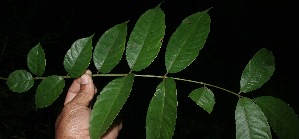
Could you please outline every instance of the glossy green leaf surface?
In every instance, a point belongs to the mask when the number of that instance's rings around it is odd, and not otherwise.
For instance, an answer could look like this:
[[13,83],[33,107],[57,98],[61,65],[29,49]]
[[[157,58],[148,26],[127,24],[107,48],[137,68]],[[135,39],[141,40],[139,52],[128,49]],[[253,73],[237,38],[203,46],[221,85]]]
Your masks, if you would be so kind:
[[158,5],[156,8],[148,10],[143,14],[141,16],[138,20],[129,37],[129,39],[127,43],[126,54],[126,59],[129,66],[131,70],[135,71],[139,71],[149,66],[154,60],[157,56],[159,51],[162,44],[162,40],[164,36],[165,32],[165,17],[164,13],[160,8]]
[[176,85],[173,79],[171,78],[166,78],[160,83],[156,89],[156,91],[149,105],[146,120],[146,138],[149,139],[171,139],[174,133],[174,131],[176,123],[177,111],[177,98]]
[[271,127],[279,138],[282,139],[298,139],[299,137],[299,131],[298,133],[299,127],[299,121],[298,117],[294,111],[288,104],[281,100],[277,98],[270,96],[260,96],[262,97],[255,98],[254,101],[261,109],[267,118]]
[[52,104],[59,96],[62,92],[65,85],[65,82],[63,77],[55,75],[51,75],[53,76],[49,76],[42,80],[40,84],[38,85],[37,90],[35,96],[35,100],[36,108],[43,108],[48,106]]
[[180,25],[172,35],[170,39],[166,48],[165,59],[165,63],[166,69],[168,73],[176,73],[184,69],[194,61],[203,47],[210,31],[210,21],[211,23],[210,17],[207,12],[209,11],[207,10],[205,11],[196,13],[185,18]]
[[44,51],[41,46],[40,43],[38,44],[30,50],[27,56],[27,65],[30,71],[34,74],[38,76],[42,76],[45,70],[46,62],[45,55]]
[[7,82],[6,82],[10,90],[14,92],[20,93],[28,91],[33,85],[34,84],[34,80],[31,74],[25,70],[17,70],[13,72],[8,76]]
[[268,50],[264,48],[262,48],[256,53],[246,66],[242,74],[240,82],[240,92],[242,92],[246,93],[259,88],[270,79],[271,75],[272,76],[275,69],[275,59],[271,51]]
[[196,89],[192,91],[189,95],[190,98],[195,102],[196,102],[197,105],[201,107],[210,114],[212,112],[215,102],[215,100],[213,92],[209,89],[205,87],[201,87],[201,88]]
[[134,74],[130,74],[124,77],[115,79],[108,83],[103,89],[100,93],[94,105],[91,113],[90,122],[89,121],[90,129],[89,127],[91,139],[98,139],[104,134],[118,114],[128,98],[133,85],[134,78]]
[[93,54],[93,59],[95,66],[97,70],[103,73],[109,73],[119,62],[121,58],[125,48],[126,37],[127,33],[127,23],[123,23],[115,26],[111,28],[102,35],[96,45]]
[[88,66],[90,62],[92,55],[92,39],[93,35],[91,36],[86,38],[82,38],[77,40],[73,43],[71,47],[67,52],[64,58],[63,64],[65,69],[72,78],[76,78],[80,76],[84,73]]
[[271,134],[270,127],[265,116],[259,107],[259,106],[254,103],[251,99],[247,98],[240,98],[238,101],[235,112],[236,132],[236,139],[270,139],[272,138]]

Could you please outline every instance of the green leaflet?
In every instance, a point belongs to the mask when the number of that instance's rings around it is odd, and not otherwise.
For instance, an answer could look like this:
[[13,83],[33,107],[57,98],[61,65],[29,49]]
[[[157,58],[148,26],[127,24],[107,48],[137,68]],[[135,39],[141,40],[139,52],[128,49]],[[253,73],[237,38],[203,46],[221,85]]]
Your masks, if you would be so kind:
[[173,79],[171,78],[166,78],[160,83],[156,89],[156,91],[149,105],[147,114],[146,119],[146,138],[149,139],[171,139],[174,133],[175,125],[176,125],[177,109],[177,98],[176,85]]
[[126,59],[131,70],[135,71],[139,71],[149,66],[154,60],[157,56],[159,51],[162,44],[162,40],[164,36],[165,32],[165,17],[164,13],[160,8],[158,5],[156,8],[148,10],[143,14],[141,16],[138,20],[130,35],[129,39],[127,43],[126,54]]
[[34,74],[38,76],[42,76],[45,70],[46,62],[45,55],[44,51],[41,46],[39,42],[38,44],[29,51],[27,58],[27,65],[30,71]]
[[213,92],[209,89],[205,87],[201,87],[201,88],[196,89],[192,91],[189,95],[189,96],[194,102],[201,107],[210,114],[212,112],[215,102],[215,100]]
[[185,18],[180,25],[173,34],[170,39],[166,48],[165,59],[165,63],[166,69],[168,73],[176,73],[184,69],[194,61],[203,47],[210,31],[210,22],[211,22],[210,18],[208,14],[208,10],[191,15]]
[[76,78],[80,76],[84,73],[88,66],[90,62],[92,55],[92,40],[93,34],[92,36],[85,38],[79,39],[74,42],[71,47],[67,52],[64,58],[63,64],[65,69],[72,78]]
[[9,76],[6,83],[11,91],[19,93],[25,92],[29,90],[33,85],[34,84],[34,80],[31,74],[25,70],[17,70],[13,72],[12,72]]
[[130,74],[124,77],[115,79],[107,84],[100,93],[94,105],[91,113],[90,122],[89,121],[90,129],[89,127],[91,139],[98,139],[104,134],[111,124],[120,111],[123,106],[127,100],[127,98],[128,98],[133,85],[134,75]]
[[298,139],[299,137],[299,131],[298,133],[299,127],[299,120],[296,114],[292,108],[287,104],[281,100],[277,98],[270,96],[263,96],[256,98],[253,100],[261,109],[267,118],[271,127],[280,139]]
[[251,99],[247,98],[240,98],[237,104],[235,112],[236,132],[236,139],[270,139],[272,138],[271,134],[270,127],[267,122],[267,120],[265,116],[259,107],[259,106],[254,103]]
[[262,48],[256,53],[246,66],[242,74],[240,82],[240,92],[242,92],[246,93],[259,88],[270,79],[271,75],[272,76],[275,69],[275,59],[271,51],[268,50],[264,48]]
[[121,58],[125,48],[126,37],[127,33],[127,22],[125,23],[119,24],[113,27],[104,33],[100,38],[95,47],[93,55],[93,59],[95,66],[97,70],[103,73],[109,73],[119,62]]
[[55,75],[51,75],[53,76],[49,76],[42,80],[42,82],[38,85],[37,90],[35,96],[35,100],[36,108],[43,108],[48,106],[52,104],[59,96],[62,92],[65,85],[65,82],[63,77]]

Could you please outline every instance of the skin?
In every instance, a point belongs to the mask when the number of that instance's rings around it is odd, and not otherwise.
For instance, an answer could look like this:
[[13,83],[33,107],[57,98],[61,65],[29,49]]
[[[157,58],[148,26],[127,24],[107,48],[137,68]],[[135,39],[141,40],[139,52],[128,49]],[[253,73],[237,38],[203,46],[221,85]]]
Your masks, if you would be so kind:
[[[97,90],[93,83],[91,76],[92,74],[90,70],[88,70],[79,78],[75,79],[69,89],[64,103],[64,107],[62,111],[59,115],[56,121],[55,128],[55,139],[90,139],[89,130],[89,121],[91,110],[88,106],[90,102],[93,98]],[[118,134],[122,127],[122,123],[118,124],[112,124],[112,125],[103,136],[101,139],[117,139]]]

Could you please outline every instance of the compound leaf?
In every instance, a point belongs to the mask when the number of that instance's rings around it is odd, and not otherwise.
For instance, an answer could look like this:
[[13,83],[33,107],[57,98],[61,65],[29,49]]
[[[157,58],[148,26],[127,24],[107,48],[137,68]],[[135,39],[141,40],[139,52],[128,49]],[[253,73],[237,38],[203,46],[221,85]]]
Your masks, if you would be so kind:
[[299,120],[296,114],[292,108],[287,104],[283,101],[277,98],[270,96],[263,96],[256,98],[253,100],[261,109],[267,118],[271,127],[280,139],[298,139],[299,137],[299,131],[298,133],[299,125]]
[[170,39],[166,48],[165,59],[165,63],[166,69],[168,73],[176,73],[182,70],[192,63],[196,58],[198,56],[199,52],[203,47],[210,31],[210,22],[211,22],[210,18],[208,14],[208,10],[201,12],[196,13],[185,18],[170,38]]
[[38,76],[42,76],[45,70],[46,62],[45,55],[44,51],[41,46],[39,42],[37,45],[30,50],[27,56],[27,65],[30,71],[34,74]]
[[201,87],[201,88],[196,89],[192,91],[189,95],[189,96],[194,102],[201,107],[210,114],[212,112],[215,102],[215,100],[213,92],[209,89],[205,87]]
[[127,100],[127,98],[128,98],[133,85],[134,75],[130,74],[124,77],[115,79],[107,84],[100,93],[94,105],[92,110],[89,124],[90,126],[89,131],[90,129],[90,135],[92,139],[98,139],[104,134],[111,124],[120,111],[123,106]]
[[34,80],[31,74],[25,70],[17,70],[13,72],[8,76],[7,82],[6,82],[10,90],[14,92],[20,93],[28,91],[33,85],[34,84]]
[[72,78],[76,78],[80,76],[84,73],[88,66],[90,62],[92,55],[92,40],[93,34],[92,36],[85,38],[79,39],[74,42],[71,47],[67,52],[64,58],[63,65],[64,63],[64,67],[68,73]]
[[268,50],[264,48],[262,48],[256,53],[246,66],[242,74],[240,82],[240,92],[242,92],[246,93],[259,88],[270,79],[271,75],[272,76],[275,69],[275,59],[271,51]]
[[259,107],[259,106],[254,103],[251,99],[247,98],[240,98],[237,104],[235,112],[236,130],[236,139],[270,139],[272,138],[271,134],[270,127],[267,122],[267,120],[265,116]]
[[65,85],[65,82],[63,77],[55,75],[51,75],[53,76],[49,76],[42,80],[42,82],[38,85],[37,90],[35,96],[35,100],[36,108],[43,108],[48,106],[52,104],[59,96],[62,92]]
[[174,133],[175,125],[176,125],[177,107],[177,100],[176,85],[173,79],[171,78],[166,78],[160,83],[156,89],[156,91],[149,105],[147,114],[146,119],[146,138],[149,139],[171,139]]
[[125,23],[119,24],[111,28],[102,35],[96,45],[93,54],[93,59],[95,66],[97,70],[103,73],[109,73],[119,62],[121,58],[125,48],[126,37],[127,33],[127,22]]
[[151,64],[154,60],[158,54],[159,51],[162,44],[162,40],[164,36],[165,32],[165,17],[164,13],[160,8],[158,5],[156,8],[148,10],[143,14],[141,16],[138,20],[130,35],[129,39],[127,43],[126,55],[126,59],[131,70],[135,71],[139,71],[145,68]]

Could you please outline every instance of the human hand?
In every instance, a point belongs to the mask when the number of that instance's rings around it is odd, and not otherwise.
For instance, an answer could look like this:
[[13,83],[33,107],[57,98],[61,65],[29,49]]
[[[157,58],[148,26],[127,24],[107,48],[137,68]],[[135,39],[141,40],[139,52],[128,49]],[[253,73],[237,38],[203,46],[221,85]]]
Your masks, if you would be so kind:
[[[88,70],[79,78],[75,79],[69,89],[64,103],[64,107],[62,111],[58,117],[56,121],[55,128],[55,139],[90,139],[89,130],[89,121],[91,110],[88,106],[94,95],[96,93],[96,89],[93,83],[91,76],[92,74],[90,70]],[[115,125],[108,129],[102,138],[103,139],[116,139],[118,135],[118,132],[121,130],[122,126],[121,124],[119,125]]]

